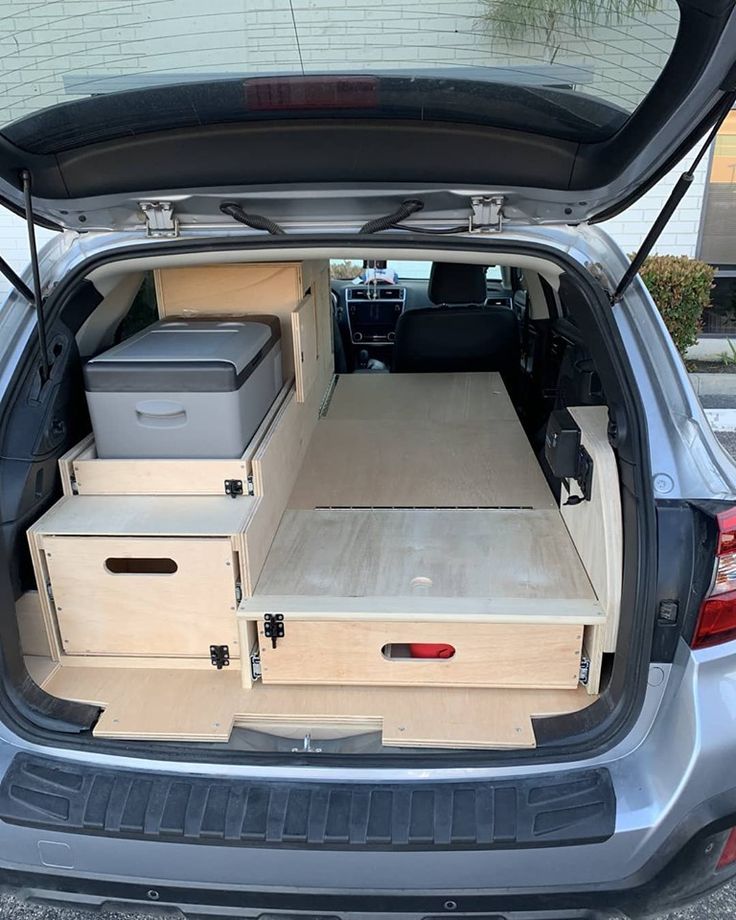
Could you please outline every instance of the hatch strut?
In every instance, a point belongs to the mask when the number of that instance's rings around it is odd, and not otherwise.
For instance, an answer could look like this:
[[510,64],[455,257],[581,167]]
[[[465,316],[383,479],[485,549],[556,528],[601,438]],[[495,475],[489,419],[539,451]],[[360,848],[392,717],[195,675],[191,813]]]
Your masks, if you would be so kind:
[[39,266],[32,206],[31,173],[25,168],[21,174],[25,206],[25,214],[27,226],[33,282],[33,290],[29,300],[34,303],[37,321],[37,331],[40,351],[41,369],[41,383],[48,381],[50,374],[47,346],[47,342]]
[[680,176],[650,230],[610,298],[611,304],[614,305],[619,302],[637,274],[675,210],[693,182],[695,171],[713,141],[736,101],[736,91],[731,91],[724,98],[724,107],[689,169]]

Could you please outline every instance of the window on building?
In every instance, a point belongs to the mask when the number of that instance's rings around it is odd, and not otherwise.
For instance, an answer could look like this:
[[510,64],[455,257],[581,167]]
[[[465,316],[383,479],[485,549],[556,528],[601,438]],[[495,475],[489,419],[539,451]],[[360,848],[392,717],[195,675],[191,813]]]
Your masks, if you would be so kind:
[[699,256],[718,267],[712,299],[713,308],[705,312],[703,333],[718,335],[736,335],[736,108],[728,116],[718,134],[714,147],[706,191]]
[[713,153],[707,187],[701,244],[701,258],[714,264],[736,266],[736,109],[728,116],[717,137]]

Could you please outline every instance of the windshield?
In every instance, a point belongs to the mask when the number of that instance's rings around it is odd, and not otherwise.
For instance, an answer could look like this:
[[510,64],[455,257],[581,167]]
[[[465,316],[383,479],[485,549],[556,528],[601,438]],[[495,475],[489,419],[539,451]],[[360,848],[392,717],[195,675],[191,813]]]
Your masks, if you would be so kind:
[[[612,133],[646,96],[664,67],[675,41],[679,21],[676,0],[444,0],[375,0],[371,3],[354,0],[209,0],[205,5],[185,0],[121,3],[116,0],[55,0],[45,3],[0,0],[4,36],[0,124],[7,124],[57,104],[131,90],[247,76],[341,72],[465,80],[527,89],[527,96],[496,95],[511,120],[521,105],[527,118],[536,110],[541,124],[553,109],[561,133]],[[303,106],[361,108],[370,105],[376,86],[355,82],[341,94],[313,85],[301,89]],[[241,90],[242,106],[249,111],[292,106],[291,89]],[[484,120],[480,96],[475,90],[443,99],[441,111],[469,120]],[[432,84],[416,91],[431,108]],[[405,93],[392,100],[397,110],[410,102]],[[161,119],[173,117],[170,110],[154,113]],[[382,104],[389,93],[382,87]]]
[[[358,284],[373,280],[384,280],[390,283],[398,283],[411,280],[429,280],[433,263],[428,261],[388,260],[384,262],[372,262],[368,260],[361,262],[345,260],[333,260],[330,264],[332,278],[336,280],[348,280]],[[486,269],[486,279],[490,282],[502,283],[503,279],[502,271],[499,266],[492,265]]]

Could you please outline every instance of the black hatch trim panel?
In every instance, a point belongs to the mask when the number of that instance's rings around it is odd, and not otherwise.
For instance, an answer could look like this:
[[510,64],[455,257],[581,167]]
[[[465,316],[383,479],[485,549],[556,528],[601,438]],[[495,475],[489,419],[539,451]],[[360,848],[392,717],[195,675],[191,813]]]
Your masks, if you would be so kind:
[[616,798],[609,772],[603,768],[492,782],[336,783],[214,779],[166,773],[96,768],[28,754],[16,755],[0,786],[0,818],[7,823],[59,831],[132,839],[274,848],[370,850],[507,849],[590,844],[608,839],[615,830]]

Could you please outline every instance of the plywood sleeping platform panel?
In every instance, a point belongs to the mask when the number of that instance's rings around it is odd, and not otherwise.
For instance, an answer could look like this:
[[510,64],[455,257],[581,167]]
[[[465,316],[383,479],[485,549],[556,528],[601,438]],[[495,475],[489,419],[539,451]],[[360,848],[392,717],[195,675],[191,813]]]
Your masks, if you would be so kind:
[[555,508],[554,500],[519,421],[498,420],[448,425],[431,421],[369,420],[333,420],[328,417],[318,422],[288,506],[292,508],[395,507]]
[[324,418],[317,424],[289,502],[289,508],[401,507],[555,508],[554,500],[498,373],[471,374],[355,375],[338,379]]
[[491,372],[464,373],[380,374],[375,373],[344,375],[338,377],[326,413],[329,420],[370,420],[431,421],[450,424],[495,420],[517,421],[517,415],[499,373]]
[[574,712],[595,701],[582,690],[500,690],[449,688],[383,687],[254,686],[252,690],[241,689],[238,671],[189,671],[156,669],[146,670],[119,668],[44,667],[41,660],[28,665],[45,690],[56,697],[103,706],[104,710],[94,729],[95,737],[140,740],[162,740],[226,742],[235,726],[301,739],[308,732],[314,740],[381,731],[385,746],[448,748],[533,748],[535,744],[532,718]]
[[595,622],[603,616],[588,577],[557,510],[436,510],[286,511],[256,587],[255,596],[243,602],[241,609],[259,610],[289,609],[299,596],[310,619],[323,608],[324,615],[344,604],[352,617],[363,599],[364,617],[376,600],[381,600],[374,616],[384,618],[392,602],[399,611],[448,610],[447,616],[483,620],[483,610],[495,608],[520,622],[549,622],[554,610],[560,623]]

